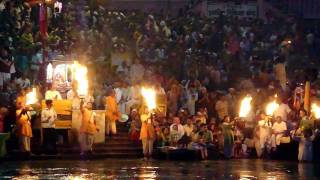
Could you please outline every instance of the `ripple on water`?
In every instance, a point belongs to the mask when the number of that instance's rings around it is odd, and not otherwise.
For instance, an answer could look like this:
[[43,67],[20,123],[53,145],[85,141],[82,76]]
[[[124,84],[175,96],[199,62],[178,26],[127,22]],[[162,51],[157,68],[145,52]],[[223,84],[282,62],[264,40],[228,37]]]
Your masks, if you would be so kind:
[[142,162],[139,160],[124,160],[108,160],[86,161],[66,161],[58,160],[38,161],[16,162],[10,162],[0,165],[0,179],[13,179],[22,180],[45,179],[53,180],[60,179],[72,180],[117,179],[202,179],[240,179],[244,180],[261,179],[266,179],[270,180],[279,179],[320,179],[316,173],[312,164],[299,164],[292,162],[263,161],[259,160],[240,160],[218,161],[207,161],[201,162],[197,161],[189,162],[182,162],[162,161]]

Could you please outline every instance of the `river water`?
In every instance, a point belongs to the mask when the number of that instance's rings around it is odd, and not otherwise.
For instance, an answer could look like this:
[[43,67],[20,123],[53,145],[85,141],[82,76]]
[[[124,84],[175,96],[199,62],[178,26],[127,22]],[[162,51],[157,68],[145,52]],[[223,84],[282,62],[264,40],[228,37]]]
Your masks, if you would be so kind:
[[139,159],[107,159],[105,160],[83,161],[58,160],[24,161],[18,161],[0,162],[0,179],[17,179],[21,180],[42,179],[90,180],[101,179],[173,179],[177,180],[194,179],[240,179],[244,180],[249,179],[266,179],[270,180],[277,179],[300,179],[305,180],[320,179],[320,166],[313,164],[291,162],[254,160],[250,159],[246,160],[234,160],[202,161],[159,161],[155,160],[146,162]]

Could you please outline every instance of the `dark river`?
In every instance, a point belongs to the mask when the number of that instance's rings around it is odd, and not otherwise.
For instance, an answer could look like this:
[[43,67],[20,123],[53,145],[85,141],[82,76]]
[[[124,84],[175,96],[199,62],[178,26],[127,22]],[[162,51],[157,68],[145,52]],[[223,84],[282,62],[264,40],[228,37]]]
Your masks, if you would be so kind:
[[177,180],[192,179],[264,179],[272,180],[277,179],[289,179],[293,180],[298,179],[308,180],[315,179],[320,179],[320,166],[313,164],[301,164],[294,162],[269,161],[255,160],[203,161],[194,161],[190,162],[176,161],[159,161],[155,160],[147,162],[137,159],[132,160],[118,159],[110,159],[105,160],[85,161],[76,161],[52,160],[42,161],[0,162],[0,179],[17,179],[21,180],[38,179],[94,180],[97,179],[173,179]]

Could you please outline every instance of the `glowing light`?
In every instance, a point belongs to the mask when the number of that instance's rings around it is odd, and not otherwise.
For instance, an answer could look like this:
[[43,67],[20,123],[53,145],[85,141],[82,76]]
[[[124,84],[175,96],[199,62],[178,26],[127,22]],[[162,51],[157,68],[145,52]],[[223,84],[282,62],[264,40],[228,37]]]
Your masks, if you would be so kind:
[[46,77],[47,81],[51,82],[52,81],[53,73],[53,67],[51,63],[50,62],[47,66],[46,74],[47,72]]
[[311,111],[316,119],[320,119],[320,108],[317,104],[313,103],[311,106]]
[[[277,109],[278,109],[279,105],[276,101],[276,100],[273,101],[267,104],[266,109],[266,113],[268,116],[272,116]],[[276,93],[275,98],[277,98],[277,94]]]
[[154,110],[156,107],[156,94],[154,90],[155,89],[149,88],[144,88],[144,86],[141,90],[141,93],[145,101],[149,111]]
[[76,60],[73,65],[73,72],[74,80],[78,82],[78,89],[77,89],[79,96],[86,96],[88,93],[88,79],[87,77],[88,71],[86,66],[79,64]]
[[26,105],[29,105],[37,103],[38,99],[37,100],[36,88],[33,88],[32,91],[26,94]]
[[246,97],[242,99],[239,113],[239,117],[247,117],[249,113],[251,110],[251,105],[252,97],[250,96],[246,96]]

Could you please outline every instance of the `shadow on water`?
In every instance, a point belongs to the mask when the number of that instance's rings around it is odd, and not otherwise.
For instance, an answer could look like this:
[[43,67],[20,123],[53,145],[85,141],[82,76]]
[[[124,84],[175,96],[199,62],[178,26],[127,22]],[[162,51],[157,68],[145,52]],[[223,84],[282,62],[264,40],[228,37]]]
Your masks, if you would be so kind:
[[267,161],[257,160],[202,161],[187,162],[167,161],[152,161],[146,162],[139,159],[133,160],[111,159],[109,160],[85,161],[70,161],[56,160],[38,161],[0,162],[0,179],[17,179],[21,180],[38,179],[69,179],[73,180],[112,179],[173,179],[177,180],[182,179],[271,179],[320,179],[319,170],[319,165],[311,164],[300,164],[293,162]]

